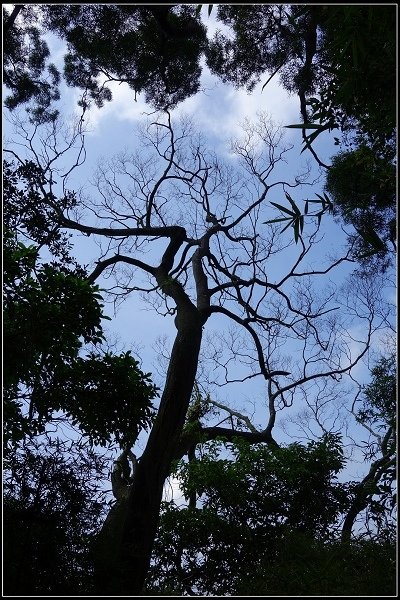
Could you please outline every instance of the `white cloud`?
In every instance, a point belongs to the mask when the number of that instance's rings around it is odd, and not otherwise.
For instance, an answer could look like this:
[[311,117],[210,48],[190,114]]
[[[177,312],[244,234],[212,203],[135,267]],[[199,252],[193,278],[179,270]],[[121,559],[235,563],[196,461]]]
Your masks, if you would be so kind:
[[[203,67],[203,72],[200,92],[184,101],[173,111],[177,116],[184,114],[192,117],[195,122],[205,135],[211,135],[225,140],[239,133],[239,126],[246,117],[252,119],[261,110],[266,111],[277,124],[289,124],[298,119],[298,99],[290,96],[278,83],[278,79],[272,80],[262,91],[263,79],[250,94],[244,89],[236,89],[231,85],[221,83],[218,79],[210,73],[207,67]],[[106,104],[100,109],[93,106],[89,113],[89,124],[93,133],[98,132],[103,122],[110,119],[121,121],[136,122],[140,120],[143,114],[152,110],[150,106],[145,102],[143,94],[138,95],[136,102],[133,90],[126,85],[113,82],[109,84],[113,97],[112,102]]]
[[263,82],[262,80],[250,94],[244,89],[236,89],[231,85],[223,84],[204,67],[202,82],[203,92],[187,99],[177,108],[177,112],[192,115],[205,134],[209,134],[219,137],[228,138],[239,134],[239,125],[247,118],[254,119],[259,111],[264,111],[271,115],[276,123],[288,124],[298,117],[298,103],[295,97],[290,98],[285,90],[279,85],[278,81],[272,80],[264,90],[262,90]]
[[136,122],[140,119],[144,112],[150,112],[151,108],[144,100],[144,94],[138,95],[136,101],[134,91],[126,84],[120,84],[116,82],[111,82],[107,85],[111,90],[113,97],[112,102],[106,102],[102,108],[98,108],[93,104],[86,115],[90,133],[95,134],[99,133],[103,123],[110,120],[126,121],[131,122]]

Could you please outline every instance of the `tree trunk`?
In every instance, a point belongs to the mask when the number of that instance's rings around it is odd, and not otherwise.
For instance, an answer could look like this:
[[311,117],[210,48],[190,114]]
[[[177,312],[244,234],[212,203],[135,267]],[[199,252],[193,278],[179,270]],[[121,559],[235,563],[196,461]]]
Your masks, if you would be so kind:
[[179,309],[176,324],[178,330],[172,351],[165,386],[158,413],[145,450],[138,464],[133,485],[127,500],[126,511],[123,515],[124,522],[119,532],[114,532],[118,538],[112,537],[107,562],[103,560],[98,565],[96,576],[97,591],[99,595],[118,595],[127,596],[141,595],[149,567],[152,549],[157,530],[164,483],[170,471],[170,466],[178,445],[196,376],[204,320],[197,309],[190,303]]
[[[343,542],[350,542],[354,524],[358,516],[367,506],[374,492],[369,485],[373,484],[377,485],[380,479],[387,469],[395,466],[395,459],[393,456],[393,449],[390,449],[386,454],[372,464],[368,473],[361,482],[357,486],[354,499],[348,511],[343,524],[341,538]],[[385,437],[389,440],[392,430],[390,427]]]

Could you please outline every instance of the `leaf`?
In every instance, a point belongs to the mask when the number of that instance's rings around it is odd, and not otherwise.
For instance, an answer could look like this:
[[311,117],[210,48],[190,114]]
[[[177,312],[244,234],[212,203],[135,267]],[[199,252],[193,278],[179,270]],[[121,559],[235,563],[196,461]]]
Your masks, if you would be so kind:
[[299,220],[296,220],[293,224],[294,231],[295,243],[297,244],[299,237]]
[[277,208],[285,213],[290,215],[291,217],[295,217],[295,213],[292,212],[285,207],[279,204],[272,202],[270,203]]
[[309,214],[308,213],[309,205],[309,201],[307,200],[305,204],[305,215]]
[[286,221],[289,220],[293,220],[289,217],[281,217],[283,218],[278,218],[266,221],[267,222],[263,222],[263,224],[269,224],[273,223]]
[[380,238],[373,229],[369,229],[368,231],[359,231],[360,234],[364,240],[375,248],[380,250],[385,249],[385,245]]
[[294,225],[294,220],[290,220],[290,222],[281,230],[281,234],[282,233],[288,229],[289,227]]
[[322,125],[320,130],[314,132],[308,136],[306,138],[304,141],[305,146],[302,150],[301,153],[305,151],[308,147],[310,147],[312,143],[322,132],[323,127]]
[[285,126],[285,128],[290,128],[303,129],[316,129],[318,130],[323,128],[324,126],[320,124],[312,123],[306,124],[308,123],[304,124],[294,124]]
[[296,215],[300,215],[301,213],[297,206],[291,197],[286,191],[285,194],[287,198],[292,206]]
[[208,17],[209,17],[213,9],[213,5],[208,5]]

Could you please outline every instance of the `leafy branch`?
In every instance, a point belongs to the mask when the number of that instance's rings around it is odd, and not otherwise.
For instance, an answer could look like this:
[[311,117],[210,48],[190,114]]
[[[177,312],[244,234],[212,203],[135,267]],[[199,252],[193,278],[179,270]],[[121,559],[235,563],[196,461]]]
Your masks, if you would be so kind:
[[[333,203],[324,192],[324,195],[316,194],[319,199],[306,200],[305,202],[304,215],[300,210],[288,192],[285,192],[286,197],[290,203],[292,210],[280,204],[271,201],[271,205],[272,205],[280,210],[284,215],[288,215],[265,221],[264,224],[271,224],[279,222],[287,222],[286,226],[281,230],[281,234],[290,227],[293,227],[296,244],[304,229],[304,220],[305,216],[317,217],[319,226],[321,221],[322,215],[326,213],[333,214]],[[321,209],[317,212],[309,213],[309,203],[321,204]]]

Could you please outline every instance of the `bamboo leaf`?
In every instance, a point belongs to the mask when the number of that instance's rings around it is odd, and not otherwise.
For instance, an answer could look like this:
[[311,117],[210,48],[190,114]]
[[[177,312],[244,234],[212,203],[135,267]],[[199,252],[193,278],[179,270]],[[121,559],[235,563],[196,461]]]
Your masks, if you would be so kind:
[[293,209],[296,215],[300,215],[301,213],[297,206],[291,197],[286,191],[285,193],[287,198],[292,206]]
[[289,217],[281,217],[283,218],[278,218],[266,221],[267,222],[262,222],[265,224],[269,224],[278,222],[282,222],[284,221],[293,220]]
[[294,231],[295,243],[297,244],[299,237],[299,220],[296,220],[293,224]]
[[294,222],[294,220],[292,220],[281,230],[281,234],[282,233],[287,230],[290,226],[293,226]]
[[294,215],[296,214],[289,210],[285,207],[279,204],[272,202],[271,203],[271,204],[283,212],[290,215],[292,217],[296,216]]
[[311,123],[307,124],[294,124],[285,126],[285,128],[303,129],[314,129],[318,130],[323,128],[323,125],[315,123]]
[[385,245],[380,238],[372,228],[367,231],[359,231],[360,234],[365,241],[371,245],[376,249],[380,249],[381,250],[385,248]]

